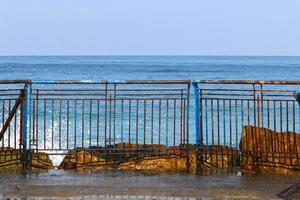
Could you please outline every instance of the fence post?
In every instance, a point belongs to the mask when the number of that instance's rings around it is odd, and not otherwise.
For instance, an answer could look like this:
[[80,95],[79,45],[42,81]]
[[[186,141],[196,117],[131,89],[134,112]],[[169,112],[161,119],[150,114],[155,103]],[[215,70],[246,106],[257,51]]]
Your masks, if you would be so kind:
[[22,111],[23,109],[22,115],[23,113],[22,120],[22,135],[23,153],[23,168],[27,168],[30,160],[29,158],[28,143],[28,131],[30,127],[30,124],[28,123],[28,119],[31,118],[30,113],[30,99],[31,85],[30,85],[26,83],[24,87],[24,94],[22,106]]
[[196,158],[197,160],[196,173],[199,173],[200,169],[201,171],[202,163],[202,159],[203,161],[201,150],[200,144],[201,146],[202,141],[200,141],[201,136],[200,119],[200,97],[199,88],[197,82],[193,81],[192,84],[194,89],[195,101],[195,128],[196,134],[195,132],[196,138]]

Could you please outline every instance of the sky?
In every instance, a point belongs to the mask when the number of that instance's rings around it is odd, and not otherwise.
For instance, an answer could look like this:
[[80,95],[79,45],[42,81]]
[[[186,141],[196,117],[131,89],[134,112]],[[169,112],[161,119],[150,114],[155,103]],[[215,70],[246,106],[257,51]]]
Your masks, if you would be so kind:
[[0,55],[281,55],[300,56],[300,0],[294,0],[25,0],[0,0]]

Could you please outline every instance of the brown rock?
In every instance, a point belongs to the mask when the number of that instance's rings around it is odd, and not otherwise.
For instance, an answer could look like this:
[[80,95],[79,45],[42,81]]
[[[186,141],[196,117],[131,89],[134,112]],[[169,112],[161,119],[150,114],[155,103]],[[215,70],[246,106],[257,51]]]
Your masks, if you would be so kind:
[[49,155],[45,153],[40,152],[38,153],[34,153],[32,154],[31,167],[35,169],[54,169],[53,163],[52,162],[49,157]]
[[0,148],[0,170],[7,170],[5,169],[13,170],[17,170],[22,169],[21,154],[22,153],[18,150],[8,147],[3,147],[5,148]]
[[241,167],[245,171],[254,172],[275,173],[286,174],[292,171],[299,170],[300,166],[300,160],[298,157],[298,149],[300,145],[300,135],[290,132],[285,132],[281,133],[270,130],[272,129],[254,127],[252,126],[245,126],[243,129],[240,145],[241,151],[243,157]]
[[[63,160],[58,169],[94,170],[105,169],[141,170],[171,171],[195,171],[196,167],[196,160],[195,151],[192,147],[189,152],[186,148],[183,153],[183,147],[172,147],[171,151],[167,155],[165,149],[167,148],[163,145],[154,144],[152,145],[140,145],[126,143],[116,144],[114,148],[121,148],[123,151],[113,151],[113,149],[109,149],[105,150],[106,156],[106,160],[94,149],[90,149],[70,150]],[[135,148],[142,148],[137,151],[136,152]]]
[[77,159],[77,163],[82,164],[87,164],[91,163],[92,159],[92,155],[87,151],[86,150],[82,150],[76,153]]

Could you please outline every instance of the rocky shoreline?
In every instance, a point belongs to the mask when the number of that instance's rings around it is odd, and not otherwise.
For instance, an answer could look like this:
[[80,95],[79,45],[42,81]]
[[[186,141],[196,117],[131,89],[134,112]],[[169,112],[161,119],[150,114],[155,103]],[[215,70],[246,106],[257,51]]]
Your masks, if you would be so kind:
[[[125,143],[121,143],[104,147],[99,147],[81,148],[69,150],[57,169],[66,170],[75,170],[79,171],[84,170],[132,170],[155,171],[173,172],[196,173],[197,169],[197,161],[199,161],[200,170],[219,169],[226,171],[239,169],[247,173],[287,174],[297,174],[300,170],[300,159],[298,154],[300,146],[300,135],[290,132],[278,133],[266,128],[261,128],[250,126],[245,126],[242,133],[239,148],[234,148],[223,145],[216,145],[202,146],[198,154],[193,144],[170,147],[156,144],[148,145],[144,145]],[[0,151],[0,170],[11,169],[23,169],[22,160],[24,160],[22,152],[12,148],[2,148]],[[28,156],[29,162],[28,168],[34,170],[44,170],[55,169],[47,153],[31,151]]]

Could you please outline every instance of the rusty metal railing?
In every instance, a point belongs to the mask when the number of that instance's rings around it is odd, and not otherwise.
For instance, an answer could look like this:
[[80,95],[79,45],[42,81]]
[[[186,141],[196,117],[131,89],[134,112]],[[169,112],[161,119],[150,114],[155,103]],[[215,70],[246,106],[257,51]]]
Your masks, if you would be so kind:
[[185,151],[196,146],[198,158],[198,167],[207,166],[221,168],[246,165],[256,166],[260,165],[264,166],[276,163],[285,167],[295,167],[300,161],[298,144],[300,140],[300,110],[299,105],[292,94],[300,89],[300,81],[260,81],[226,80],[217,81],[205,80],[194,81],[184,80],[172,81],[168,80],[96,81],[0,81],[0,112],[2,144],[2,148],[13,148],[23,152],[30,151],[42,151],[54,155],[65,155],[72,149],[90,149],[102,154],[115,152],[128,154],[124,150],[130,143],[130,148],[137,150],[130,152],[142,156],[148,153],[149,149],[165,155],[167,149],[175,147]]
[[26,156],[27,134],[27,119],[26,114],[27,110],[27,103],[26,98],[27,86],[31,81],[22,80],[14,81],[9,81],[0,81],[0,121],[1,119],[0,130],[0,165],[6,166],[8,160],[10,164],[11,163],[18,163],[25,168],[26,166],[27,154]]
[[[300,82],[296,81],[254,81],[232,80],[217,81],[203,80],[193,81],[196,97],[196,112],[195,114],[196,126],[197,148],[199,153],[198,166],[211,165],[218,167],[228,167],[228,165],[250,165],[254,166],[259,165],[265,166],[278,164],[284,167],[295,167],[299,161],[298,156],[300,151],[297,146],[297,142],[300,129],[300,110],[299,105],[294,98],[293,93],[300,90]],[[212,154],[217,157],[211,158]],[[232,159],[229,161],[234,163],[229,163],[228,159]]]
[[124,149],[126,145],[130,144],[132,149],[139,149],[139,156],[143,155],[143,148],[158,150],[164,153],[167,148],[172,147],[180,147],[184,148],[188,145],[190,140],[189,131],[189,119],[190,81],[157,81],[102,81],[98,82],[90,81],[32,81],[30,96],[31,111],[30,141],[30,148],[37,151],[44,151],[54,155],[66,154],[68,150],[81,148],[90,150],[95,149],[99,154],[107,152],[107,148],[111,152],[115,151],[119,153]]

